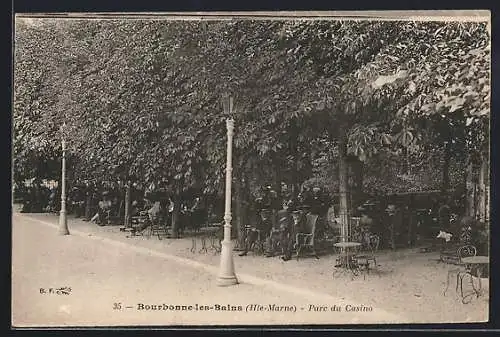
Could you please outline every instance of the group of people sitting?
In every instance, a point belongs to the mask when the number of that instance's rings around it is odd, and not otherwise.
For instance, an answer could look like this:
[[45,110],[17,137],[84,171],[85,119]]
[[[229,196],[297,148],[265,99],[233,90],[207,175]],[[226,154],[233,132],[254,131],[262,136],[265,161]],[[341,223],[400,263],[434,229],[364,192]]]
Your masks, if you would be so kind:
[[109,191],[104,191],[102,194],[102,199],[98,203],[96,212],[90,220],[92,222],[94,222],[100,225],[109,224],[111,220],[113,208],[116,208],[117,201],[114,202],[114,204],[109,196]]
[[54,194],[55,188],[53,188],[43,185],[40,180],[36,180],[29,186],[22,184],[17,184],[14,191],[14,197],[17,201],[22,203],[22,208],[21,212],[26,213],[34,213],[47,212],[56,209],[57,201]]
[[312,214],[318,216],[315,227],[315,235],[320,238],[327,226],[326,217],[329,205],[329,198],[323,193],[319,187],[315,187],[311,190],[305,186],[296,198],[284,198],[280,201],[276,193],[271,186],[265,186],[260,197],[256,199],[256,210],[259,216],[256,224],[245,226],[243,237],[244,246],[242,251],[239,255],[244,256],[258,244],[264,243],[266,257],[272,257],[278,254],[285,261],[290,260],[296,243],[296,233],[308,233],[309,229],[305,228],[306,214]]
[[[137,218],[143,218],[142,225],[135,229],[142,232],[148,226],[153,223],[160,223],[168,227],[172,224],[174,208],[174,202],[171,195],[167,193],[157,192],[146,192],[142,198],[136,194],[136,198],[132,201],[131,206],[130,215],[132,219]],[[191,198],[183,198],[180,203],[179,212],[179,224],[178,228],[180,235],[186,227],[199,228],[206,220],[206,207],[205,203],[199,195],[192,195]]]

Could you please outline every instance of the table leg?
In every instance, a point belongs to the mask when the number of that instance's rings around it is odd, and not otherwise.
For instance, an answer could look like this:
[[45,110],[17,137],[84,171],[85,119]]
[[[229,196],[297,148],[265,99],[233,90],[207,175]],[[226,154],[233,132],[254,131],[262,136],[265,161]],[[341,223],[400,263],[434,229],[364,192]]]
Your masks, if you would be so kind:
[[[478,285],[477,289],[474,283],[474,276],[472,272],[473,268],[470,269],[470,272],[468,272],[462,277],[468,276],[470,277],[470,281],[472,289],[472,291],[467,293],[464,296],[462,288],[461,290],[462,299],[462,303],[466,304],[470,303],[474,294],[478,299],[481,295],[482,291],[482,285],[481,278],[482,274],[480,269],[481,265],[480,265],[476,267],[477,269]],[[462,283],[461,286],[462,287]]]
[[481,277],[482,276],[481,272],[481,265],[478,265],[477,268],[478,286],[477,288],[475,287],[474,282],[472,276],[470,277],[472,278],[471,282],[477,298],[480,297],[482,288]]
[[206,237],[204,236],[202,236],[201,240],[202,246],[199,252],[200,253],[204,252],[207,253],[208,253],[208,250],[206,246]]
[[347,248],[342,248],[342,253],[340,254],[341,258],[340,264],[336,266],[335,265],[336,269],[333,272],[333,277],[334,277],[338,274],[352,273],[351,274],[351,278],[354,279],[354,276],[357,276],[356,266],[352,263],[351,259],[351,255],[349,253],[349,249]]
[[472,296],[476,295],[477,297],[477,293],[475,291],[473,283],[473,278],[472,274],[469,274],[471,283],[473,288],[473,291],[469,292],[464,295],[463,292],[463,290],[461,290],[462,299],[462,303],[465,304],[467,304],[471,302],[472,298]]
[[220,248],[216,244],[218,240],[218,237],[216,235],[212,235],[210,238],[210,242],[211,246],[210,248],[214,250],[214,255],[220,252]]
[[192,239],[192,246],[190,250],[193,254],[194,253],[196,249],[196,239],[194,236]]
[[354,279],[355,276],[358,276],[356,268],[358,267],[352,263],[355,261],[351,261],[351,254],[350,256],[348,249],[347,251],[347,269],[351,272],[352,276],[351,278]]
[[332,275],[334,278],[339,274],[345,272],[344,268],[344,263],[343,259],[345,252],[345,248],[341,248],[340,254],[339,255],[340,261],[335,266],[335,268]]

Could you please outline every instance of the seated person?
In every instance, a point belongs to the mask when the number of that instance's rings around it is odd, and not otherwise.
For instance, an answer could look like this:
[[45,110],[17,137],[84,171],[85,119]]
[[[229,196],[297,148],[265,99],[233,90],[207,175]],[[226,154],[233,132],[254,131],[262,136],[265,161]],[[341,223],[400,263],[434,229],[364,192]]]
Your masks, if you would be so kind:
[[131,210],[131,216],[138,216],[147,217],[147,221],[143,221],[136,231],[142,231],[148,227],[152,223],[157,220],[160,214],[161,210],[160,201],[153,202],[150,195],[145,195],[142,210],[137,201],[133,201],[133,206]]
[[362,249],[366,249],[368,248],[370,244],[371,228],[373,221],[373,220],[367,213],[365,208],[364,207],[360,207],[357,209],[361,212],[361,216],[359,222],[359,227],[360,225],[359,231],[360,237],[356,239],[359,240],[362,244]]
[[263,235],[255,226],[249,225],[245,225],[245,227],[243,233],[244,237],[243,242],[244,240],[244,246],[243,251],[238,255],[241,256],[246,256],[248,253],[259,240],[259,235]]
[[149,205],[150,206],[148,210],[147,209],[147,213],[151,222],[152,222],[158,219],[159,214],[160,216],[161,208],[160,201],[156,200]]
[[300,210],[301,210],[306,213],[310,211],[313,197],[310,190],[308,186],[303,185],[300,192],[298,196],[298,202]]
[[[174,209],[174,204],[171,198],[169,197],[166,198],[159,201],[159,207],[160,211],[158,212],[158,216],[163,217],[167,226],[171,225],[173,209]],[[149,208],[153,207],[154,205],[155,204],[150,204]]]
[[109,200],[107,192],[103,192],[103,197],[101,201],[99,201],[98,206],[98,210],[96,214],[91,218],[92,223],[94,221],[98,224],[102,224],[104,219],[110,220],[109,219],[109,213],[111,210],[112,203],[111,200]]
[[55,212],[56,210],[56,204],[57,192],[55,188],[52,188],[50,192],[48,203],[46,210],[49,212]]
[[200,197],[198,195],[194,200],[193,204],[189,210],[190,217],[189,222],[189,224],[191,228],[196,230],[200,228],[204,223],[206,219],[205,211],[203,203]]
[[259,196],[254,200],[256,215],[255,223],[251,225],[245,225],[243,233],[244,238],[243,239],[244,245],[243,250],[238,256],[246,256],[248,253],[260,239],[266,238],[267,228],[269,223],[269,229],[271,228],[270,223],[270,215],[272,211],[268,209],[262,209],[264,204],[263,198]]
[[83,187],[79,186],[77,186],[73,188],[72,193],[72,204],[73,210],[75,214],[75,217],[78,218],[83,216],[85,211],[85,197]]
[[292,220],[291,215],[289,211],[289,207],[291,204],[291,202],[283,202],[282,209],[278,211],[277,216],[277,221],[275,226],[271,230],[271,232],[266,241],[268,250],[265,257],[270,257],[274,256],[279,244],[279,246],[283,252],[288,242],[288,238],[292,225]]
[[134,200],[133,200],[131,204],[130,211],[130,215],[131,223],[134,224],[140,224],[139,228],[137,229],[142,230],[148,226],[148,221],[144,221],[144,218],[150,219],[149,218],[146,214],[147,210],[145,210],[144,205],[142,201]]
[[137,200],[134,200],[131,204],[130,212],[130,216],[133,217],[138,216],[140,212],[140,207]]

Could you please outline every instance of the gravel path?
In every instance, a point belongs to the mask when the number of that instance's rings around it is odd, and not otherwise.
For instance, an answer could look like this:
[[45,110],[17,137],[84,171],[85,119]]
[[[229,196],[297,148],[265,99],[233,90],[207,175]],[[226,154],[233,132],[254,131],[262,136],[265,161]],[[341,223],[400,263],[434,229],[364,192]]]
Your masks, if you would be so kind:
[[[379,252],[378,261],[380,265],[378,273],[369,275],[364,280],[362,276],[352,280],[349,276],[331,277],[335,258],[333,254],[321,256],[319,260],[308,258],[284,262],[277,258],[267,258],[250,255],[243,257],[235,255],[234,260],[237,274],[252,275],[261,279],[305,290],[339,299],[343,303],[353,303],[367,307],[375,308],[400,315],[402,322],[409,321],[416,323],[472,322],[488,321],[488,295],[474,300],[468,305],[463,305],[455,292],[453,283],[447,295],[443,296],[448,269],[455,267],[435,262],[438,256],[434,253],[420,253],[413,250],[403,250],[395,252]],[[115,226],[100,227],[75,219],[69,221],[69,228],[96,236],[177,256],[202,263],[217,269],[220,256],[209,253],[191,253],[191,238],[159,240],[153,237],[149,240],[143,237],[126,238],[125,233],[119,231],[119,227]],[[27,216],[53,223],[57,223],[57,217],[49,214],[30,214]],[[103,255],[107,256],[106,247],[102,247]]]

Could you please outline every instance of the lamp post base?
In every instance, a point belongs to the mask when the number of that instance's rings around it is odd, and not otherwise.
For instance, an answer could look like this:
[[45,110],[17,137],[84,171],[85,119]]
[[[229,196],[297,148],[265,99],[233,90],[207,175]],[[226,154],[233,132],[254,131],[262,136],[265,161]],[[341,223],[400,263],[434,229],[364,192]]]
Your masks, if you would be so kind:
[[235,285],[239,283],[236,277],[237,276],[232,276],[228,277],[218,276],[217,281],[217,286],[223,287],[226,286],[230,286]]
[[60,236],[61,235],[68,235],[70,234],[68,229],[66,228],[60,228],[58,232]]
[[59,227],[58,231],[59,235],[70,235],[69,230],[67,225],[67,221],[66,214],[61,212],[59,220]]
[[228,286],[235,285],[239,283],[236,277],[234,270],[234,264],[232,252],[232,241],[222,241],[221,257],[220,270],[219,275],[217,278],[217,286]]

